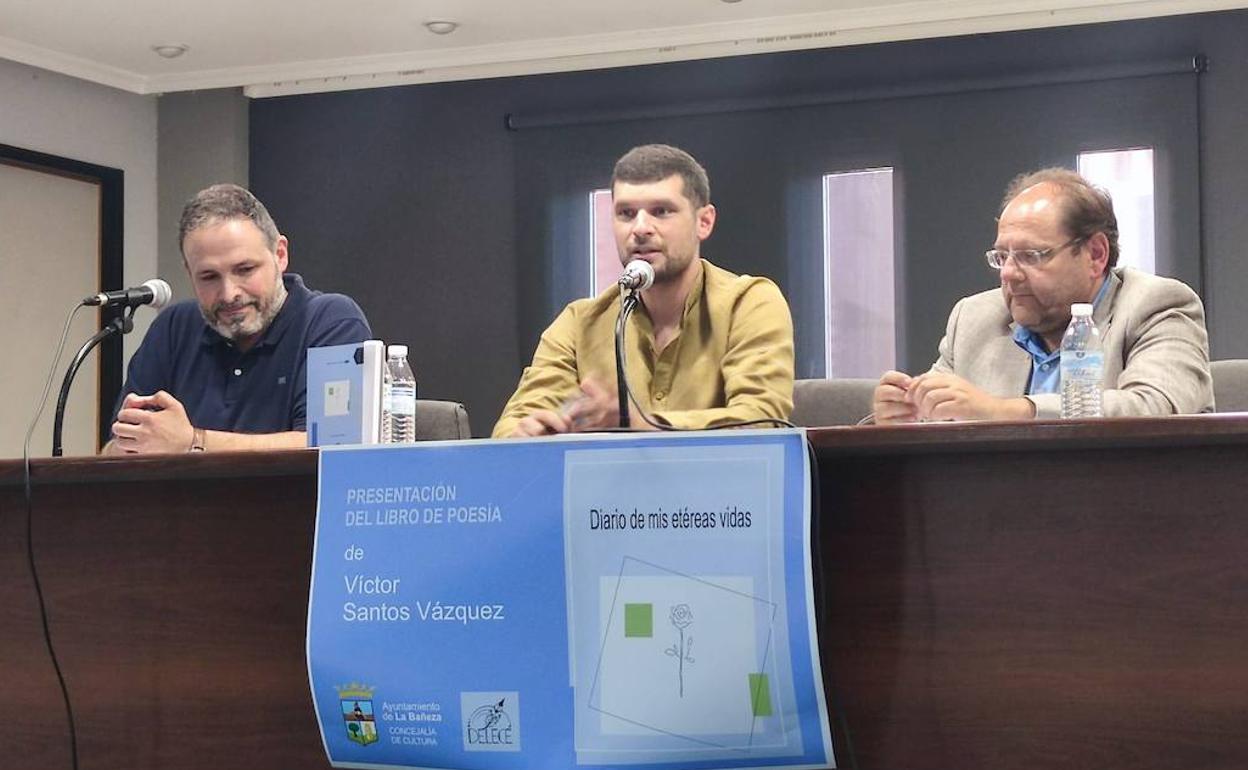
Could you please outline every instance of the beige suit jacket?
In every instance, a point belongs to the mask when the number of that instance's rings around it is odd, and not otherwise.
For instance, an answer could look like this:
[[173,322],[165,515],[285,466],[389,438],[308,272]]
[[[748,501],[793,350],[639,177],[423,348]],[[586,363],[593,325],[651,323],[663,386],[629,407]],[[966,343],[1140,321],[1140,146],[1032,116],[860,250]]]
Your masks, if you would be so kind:
[[[1214,406],[1203,305],[1199,297],[1182,282],[1118,266],[1110,271],[1110,287],[1092,316],[1102,336],[1105,358],[1103,415],[1107,416],[1158,415],[1211,412]],[[1032,371],[1032,357],[1013,341],[1014,324],[999,288],[961,299],[954,307],[932,371],[953,373],[997,397],[1025,396]],[[1035,404],[1037,418],[1052,418],[1060,416],[1060,394],[1040,394],[1028,396]]]

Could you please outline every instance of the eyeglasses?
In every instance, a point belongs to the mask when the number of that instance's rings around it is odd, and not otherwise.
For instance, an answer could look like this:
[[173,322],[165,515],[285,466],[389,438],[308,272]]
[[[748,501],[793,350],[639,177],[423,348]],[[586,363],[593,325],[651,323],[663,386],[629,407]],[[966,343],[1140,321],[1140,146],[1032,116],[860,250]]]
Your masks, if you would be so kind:
[[1004,249],[991,249],[985,252],[985,257],[988,264],[991,268],[1001,270],[1008,259],[1014,258],[1016,266],[1024,268],[1033,268],[1044,264],[1063,250],[1086,239],[1082,236],[1074,238],[1059,246],[1042,249],[1026,249],[1022,250]]

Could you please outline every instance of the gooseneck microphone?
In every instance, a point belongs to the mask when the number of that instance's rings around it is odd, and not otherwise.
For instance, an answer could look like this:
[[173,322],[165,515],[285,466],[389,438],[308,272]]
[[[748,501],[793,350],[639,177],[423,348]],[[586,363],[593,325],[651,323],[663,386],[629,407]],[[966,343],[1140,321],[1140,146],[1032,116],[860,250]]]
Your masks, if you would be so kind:
[[635,259],[628,263],[618,281],[622,293],[621,307],[615,330],[615,341],[617,389],[619,404],[619,428],[630,428],[630,417],[628,409],[628,390],[625,363],[625,336],[626,322],[640,300],[640,292],[654,284],[655,275],[653,266],[643,260]]
[[121,307],[132,308],[148,304],[152,305],[154,309],[160,309],[167,305],[172,297],[171,288],[167,282],[158,278],[147,281],[137,287],[121,290],[101,293],[84,298],[81,303],[84,306]]
[[128,334],[133,328],[133,316],[141,305],[151,305],[155,310],[164,307],[172,297],[172,290],[168,283],[161,279],[151,279],[138,287],[117,291],[101,293],[84,298],[76,309],[85,306],[113,307],[120,308],[114,317],[108,318],[101,328],[79,349],[64,376],[57,404],[53,428],[52,456],[61,457],[63,449],[62,442],[64,414],[70,389],[74,378],[79,368],[92,349],[110,336]]

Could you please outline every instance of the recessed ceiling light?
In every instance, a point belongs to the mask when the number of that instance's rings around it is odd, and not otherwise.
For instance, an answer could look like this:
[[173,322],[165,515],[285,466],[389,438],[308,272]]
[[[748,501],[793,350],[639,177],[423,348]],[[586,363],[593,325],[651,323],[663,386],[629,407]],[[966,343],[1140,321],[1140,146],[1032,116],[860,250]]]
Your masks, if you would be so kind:
[[727,4],[734,4],[742,1],[740,0],[720,0],[723,2]]
[[456,22],[448,20],[432,20],[424,22],[424,26],[431,32],[438,35],[446,35],[452,33],[458,28],[459,24]]
[[153,45],[150,49],[163,58],[168,59],[172,59],[180,57],[189,50],[189,46],[182,44],[167,44],[163,45]]

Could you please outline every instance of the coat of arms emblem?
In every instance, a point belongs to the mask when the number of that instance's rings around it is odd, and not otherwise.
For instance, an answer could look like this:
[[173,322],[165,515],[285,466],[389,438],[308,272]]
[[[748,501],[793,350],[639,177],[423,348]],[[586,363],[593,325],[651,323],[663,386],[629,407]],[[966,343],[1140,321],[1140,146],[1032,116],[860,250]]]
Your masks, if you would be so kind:
[[373,688],[353,683],[345,687],[337,688],[348,739],[363,746],[379,741],[373,709]]

